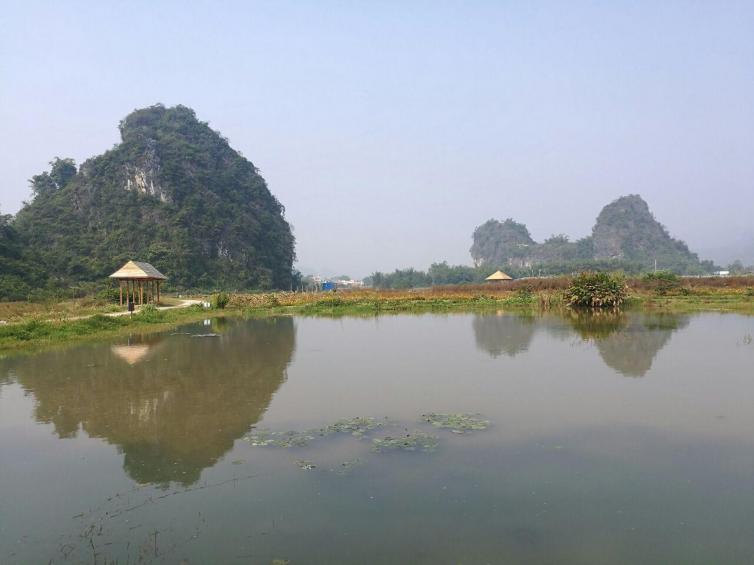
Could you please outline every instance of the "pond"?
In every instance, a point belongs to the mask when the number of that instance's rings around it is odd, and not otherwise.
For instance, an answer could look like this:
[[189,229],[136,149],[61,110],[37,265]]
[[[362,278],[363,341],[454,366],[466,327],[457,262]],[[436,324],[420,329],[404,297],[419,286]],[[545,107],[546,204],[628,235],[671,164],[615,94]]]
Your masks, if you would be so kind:
[[469,564],[484,563],[749,563],[754,552],[754,370],[754,318],[733,314],[624,314],[527,316],[495,312],[330,318],[213,319],[163,334],[131,337],[0,359],[0,563],[288,563],[294,564],[385,563]]

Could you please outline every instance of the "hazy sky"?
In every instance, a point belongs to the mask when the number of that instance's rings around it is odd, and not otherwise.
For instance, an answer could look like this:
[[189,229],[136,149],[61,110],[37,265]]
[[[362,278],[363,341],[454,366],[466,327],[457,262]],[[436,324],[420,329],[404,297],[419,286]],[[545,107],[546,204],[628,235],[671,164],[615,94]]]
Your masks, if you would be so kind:
[[119,140],[117,124],[132,109],[157,103],[188,105],[260,169],[294,227],[300,264],[306,268],[363,276],[373,271],[409,266],[424,268],[437,259],[468,264],[472,229],[490,217],[512,217],[527,224],[536,240],[561,231],[575,238],[587,235],[601,206],[623,194],[641,193],[670,232],[699,250],[746,245],[754,256],[754,2],[550,2],[185,2],[25,2],[4,3],[0,21],[0,210],[15,213],[29,196],[27,180],[56,155],[81,161],[108,149]]

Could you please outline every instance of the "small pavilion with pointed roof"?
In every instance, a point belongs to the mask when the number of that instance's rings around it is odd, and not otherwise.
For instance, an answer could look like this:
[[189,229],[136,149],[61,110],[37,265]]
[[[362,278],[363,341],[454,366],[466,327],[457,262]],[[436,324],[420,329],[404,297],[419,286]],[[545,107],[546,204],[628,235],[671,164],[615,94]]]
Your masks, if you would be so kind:
[[503,272],[499,270],[484,279],[489,282],[501,282],[513,280],[510,276]]
[[161,273],[153,266],[145,262],[129,261],[117,271],[109,276],[109,278],[118,280],[120,289],[120,304],[124,305],[124,285],[126,291],[125,296],[127,305],[130,302],[144,304],[145,298],[147,303],[151,302],[157,304],[160,300],[160,284],[168,278]]

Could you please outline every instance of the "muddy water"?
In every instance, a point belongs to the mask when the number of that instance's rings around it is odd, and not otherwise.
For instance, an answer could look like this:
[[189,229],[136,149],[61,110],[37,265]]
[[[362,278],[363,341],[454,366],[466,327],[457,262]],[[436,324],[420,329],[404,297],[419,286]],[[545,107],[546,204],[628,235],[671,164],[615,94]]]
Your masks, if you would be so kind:
[[[495,313],[327,319],[214,320],[162,335],[138,336],[0,360],[0,563],[270,563],[277,560],[305,563],[750,563],[754,552],[754,342],[754,318],[730,314],[537,317]],[[485,430],[438,428],[421,418],[428,413],[462,413],[490,422]],[[388,437],[396,449],[374,450],[375,442]]]

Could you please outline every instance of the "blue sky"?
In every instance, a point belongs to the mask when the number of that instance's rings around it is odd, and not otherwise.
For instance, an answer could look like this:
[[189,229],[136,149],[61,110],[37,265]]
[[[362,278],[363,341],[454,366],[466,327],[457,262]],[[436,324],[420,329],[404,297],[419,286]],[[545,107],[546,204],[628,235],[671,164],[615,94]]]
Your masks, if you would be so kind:
[[639,192],[672,234],[724,261],[745,248],[754,250],[754,3],[748,2],[17,2],[0,13],[0,210],[14,213],[29,196],[27,180],[56,155],[82,161],[118,143],[117,122],[133,109],[157,103],[189,105],[259,167],[295,229],[299,262],[309,270],[337,271],[356,276],[406,266],[425,267],[435,259],[468,264],[471,231],[486,219],[512,217],[527,224],[536,240],[561,231],[575,238],[587,235],[600,208],[620,195]]

